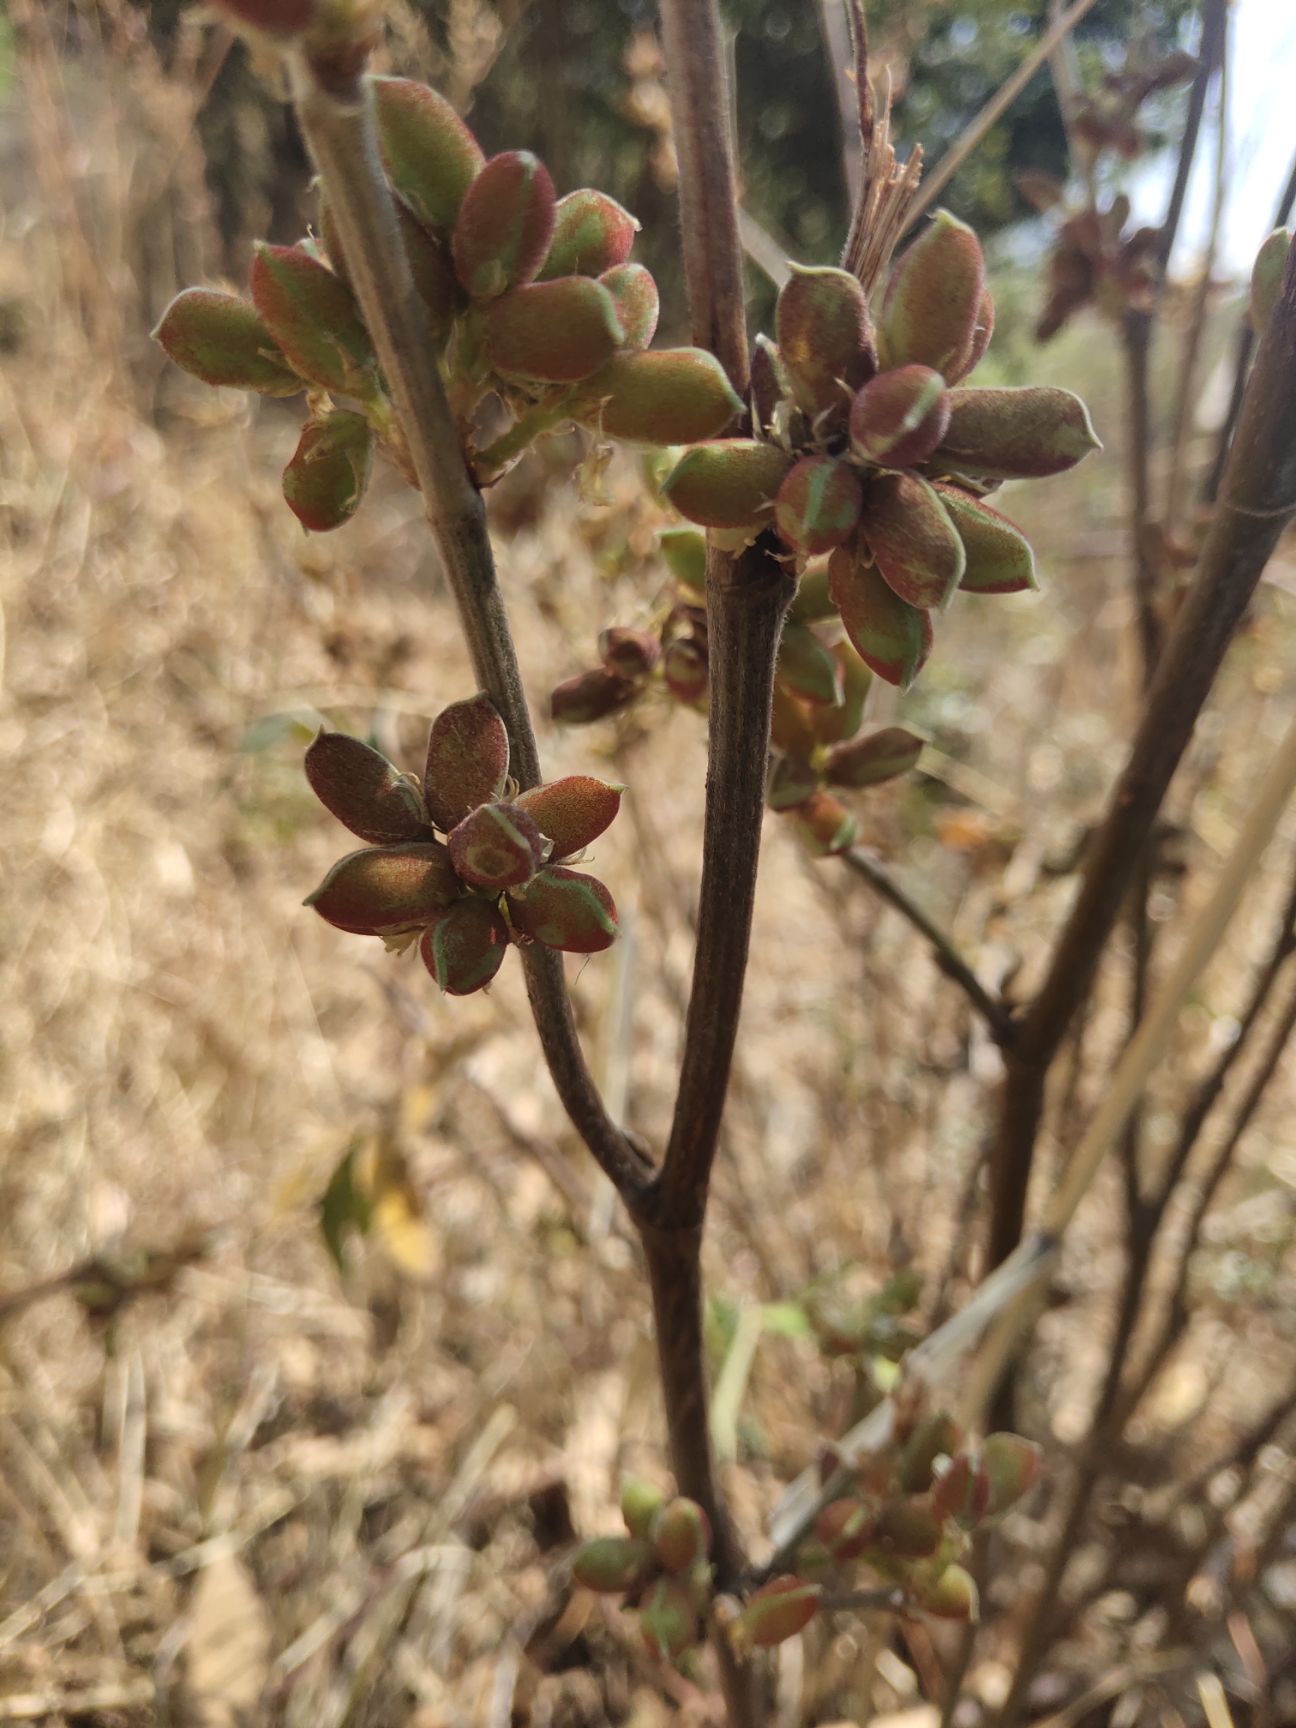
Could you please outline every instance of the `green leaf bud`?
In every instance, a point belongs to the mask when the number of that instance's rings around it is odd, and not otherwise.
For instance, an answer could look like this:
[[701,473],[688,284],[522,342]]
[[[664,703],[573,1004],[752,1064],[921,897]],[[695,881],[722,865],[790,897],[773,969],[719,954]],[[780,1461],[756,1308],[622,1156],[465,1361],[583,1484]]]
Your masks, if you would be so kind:
[[829,751],[825,763],[825,775],[829,785],[857,790],[880,784],[909,772],[916,765],[923,748],[923,741],[901,727],[890,727],[837,745]]
[[445,994],[460,996],[473,993],[487,986],[497,973],[509,945],[508,929],[496,908],[487,900],[471,897],[458,900],[424,932],[419,945],[420,957]]
[[1031,386],[1016,388],[970,388],[954,390],[950,396],[951,413],[948,428],[932,459],[934,465],[980,477],[1001,479],[1045,477],[1067,471],[1100,445],[1084,403],[1070,391],[1050,386]]
[[850,411],[850,434],[852,446],[858,455],[883,467],[904,470],[926,460],[941,441],[950,420],[949,394],[942,376],[928,367],[912,363],[880,373],[855,394]]
[[598,190],[582,188],[565,196],[556,203],[553,236],[540,273],[541,280],[573,275],[596,277],[624,264],[628,258],[640,225],[619,203]]
[[374,438],[364,415],[340,409],[305,422],[296,448],[282,475],[282,490],[286,502],[308,532],[328,532],[348,522],[359,507],[371,473]]
[[880,345],[884,364],[892,367],[914,362],[929,366],[951,382],[964,375],[972,363],[985,284],[984,259],[979,241],[972,229],[942,209],[895,265],[885,294],[880,331]]
[[806,268],[794,265],[790,276],[780,292],[776,308],[776,336],[780,360],[790,378],[798,404],[811,416],[844,407],[851,394],[872,374],[877,361],[865,292],[856,277],[841,269],[822,267]]
[[705,350],[689,347],[620,354],[589,381],[587,405],[579,416],[597,423],[607,436],[633,442],[664,445],[697,443],[717,436],[744,407],[716,358]]
[[194,287],[181,292],[168,305],[152,334],[173,362],[207,385],[249,389],[265,395],[283,397],[299,393],[304,387],[302,378],[292,370],[254,305],[234,295]]
[[613,944],[618,929],[615,905],[607,888],[595,877],[560,866],[549,866],[537,873],[523,891],[510,895],[509,902],[517,929],[548,947],[572,953],[593,953],[605,950]]
[[676,510],[691,521],[711,528],[756,529],[771,521],[775,497],[793,459],[776,445],[751,439],[725,439],[700,444],[685,452],[660,489]]
[[424,783],[424,799],[435,827],[448,834],[476,807],[494,802],[503,792],[509,764],[509,746],[505,725],[487,696],[483,694],[449,705],[435,718],[429,733]]
[[555,862],[580,852],[607,829],[618,813],[624,787],[584,775],[564,777],[518,795],[517,804],[533,820],[542,836],[552,844],[551,857]]
[[448,846],[459,878],[475,887],[495,891],[517,887],[529,881],[544,860],[545,849],[540,832],[531,816],[517,804],[489,803],[472,810],[448,835]]
[[481,169],[465,195],[455,223],[452,248],[456,272],[463,287],[474,299],[491,299],[533,279],[543,263],[553,233],[555,201],[552,181],[543,163],[528,151],[508,151],[490,158]]
[[450,906],[460,890],[447,849],[437,841],[366,848],[347,855],[330,869],[320,886],[303,902],[336,928],[356,934],[381,935],[397,934],[427,926]]
[[642,264],[626,263],[600,274],[599,281],[613,297],[623,334],[623,344],[627,349],[646,350],[656,331],[660,307],[659,292],[654,278]]
[[391,184],[419,220],[432,229],[448,235],[453,228],[466,193],[485,163],[484,155],[472,133],[445,98],[422,83],[403,78],[381,77],[372,80],[380,144]]
[[915,473],[877,475],[867,486],[861,532],[881,575],[903,601],[914,607],[929,609],[946,605],[965,573],[966,559],[963,544],[934,487]]
[[934,487],[964,546],[966,565],[959,586],[961,591],[989,595],[1029,591],[1038,588],[1034,555],[1030,544],[1017,526],[983,500],[947,483],[939,483]]
[[863,492],[857,472],[847,463],[825,455],[811,455],[799,459],[785,476],[776,497],[775,518],[778,532],[785,544],[804,557],[812,557],[846,543],[858,525],[863,504]]
[[364,398],[372,394],[376,386],[375,361],[371,342],[349,289],[330,269],[302,247],[284,247],[257,243],[250,278],[252,298],[263,321],[291,366],[303,377],[329,390]]
[[320,732],[306,751],[304,766],[308,782],[323,805],[355,835],[376,845],[386,845],[409,841],[432,840],[431,829],[416,785],[379,752],[361,740],[339,732]]
[[846,548],[834,553],[829,566],[830,589],[849,639],[866,666],[885,681],[907,689],[930,654],[933,633],[929,611],[910,606],[895,593],[873,564]]

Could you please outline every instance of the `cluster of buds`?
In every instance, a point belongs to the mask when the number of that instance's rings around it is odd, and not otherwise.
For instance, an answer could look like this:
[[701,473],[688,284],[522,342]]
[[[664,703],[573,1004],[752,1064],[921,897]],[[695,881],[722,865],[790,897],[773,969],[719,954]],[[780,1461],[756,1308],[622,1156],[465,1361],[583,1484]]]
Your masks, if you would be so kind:
[[[1018,177],[1019,191],[1040,213],[1058,213],[1060,221],[1045,272],[1045,304],[1036,326],[1036,339],[1046,341],[1063,329],[1080,310],[1091,304],[1106,316],[1119,320],[1127,310],[1148,310],[1157,286],[1162,265],[1160,229],[1148,226],[1130,227],[1131,204],[1125,193],[1113,193],[1104,205],[1093,193],[1082,205],[1068,204],[1065,186],[1048,175],[1031,169]],[[1183,51],[1151,58],[1143,45],[1137,45],[1124,68],[1107,72],[1098,91],[1082,93],[1073,115],[1072,135],[1085,159],[1085,181],[1092,189],[1104,157],[1127,163],[1144,153],[1152,142],[1139,115],[1148,98],[1193,78],[1199,62]]]
[[306,903],[341,931],[377,936],[398,953],[417,943],[422,960],[445,993],[465,996],[491,983],[510,943],[538,942],[553,949],[588,954],[606,949],[617,936],[616,908],[603,883],[569,865],[608,826],[618,811],[622,788],[587,776],[571,776],[520,793],[508,779],[509,749],[505,726],[487,697],[480,695],[445,708],[430,727],[424,781],[400,771],[372,746],[342,733],[321,733],[306,752],[306,776],[323,805],[367,845],[336,863]]
[[770,528],[799,569],[826,554],[828,597],[858,655],[879,677],[904,688],[910,685],[932,648],[932,617],[960,590],[982,594],[1013,593],[1036,586],[1033,554],[1021,531],[984,499],[1002,481],[1060,474],[1098,446],[1086,409],[1072,393],[1051,387],[973,388],[965,382],[986,351],[994,323],[982,251],[973,230],[942,211],[894,266],[875,324],[867,296],[856,276],[834,268],[797,269],[779,293],[775,341],[760,340],[753,364],[753,437],[712,440],[686,451],[662,487],[672,506],[732,548],[748,543]]
[[[775,674],[767,805],[791,821],[813,853],[823,856],[849,849],[857,837],[859,823],[842,798],[904,775],[917,764],[923,741],[900,726],[862,731],[865,705],[873,674],[852,645],[841,637],[826,565],[821,560],[803,575],[782,636]],[[562,724],[583,724],[600,720],[658,692],[694,710],[704,705],[708,682],[707,629],[704,603],[705,539],[696,529],[671,528],[660,535],[662,557],[672,577],[650,627],[614,626],[599,636],[600,664],[563,681],[550,694],[551,715]]]
[[1016,1505],[1034,1483],[1040,1470],[1040,1449],[1014,1433],[991,1434],[978,1444],[970,1443],[950,1415],[939,1413],[911,1420],[884,1451],[870,1455],[845,1471],[830,1449],[820,1463],[824,1481],[846,1475],[850,1486],[822,1509],[796,1556],[794,1576],[804,1584],[841,1580],[843,1570],[861,1565],[884,1586],[894,1587],[897,1607],[952,1619],[971,1620],[977,1615],[977,1589],[964,1565],[975,1529]]
[[676,1665],[698,1644],[714,1593],[711,1561],[712,1531],[704,1509],[686,1497],[667,1498],[656,1487],[633,1477],[623,1483],[620,1503],[627,1534],[595,1538],[582,1544],[572,1556],[572,1572],[576,1582],[593,1591],[622,1597],[627,1606],[637,1610],[641,1632],[650,1649]]
[[[639,224],[617,203],[597,190],[579,189],[559,199],[544,163],[525,150],[487,157],[447,100],[421,82],[386,77],[366,81],[410,271],[471,460],[482,482],[495,478],[540,433],[571,419],[632,443],[672,445],[710,438],[723,430],[743,406],[714,357],[698,348],[648,350],[658,318],[658,289],[649,271],[628,257]],[[375,448],[382,448],[409,478],[410,465],[363,316],[351,289],[334,213],[324,201],[318,233],[288,247],[259,245],[251,271],[250,299],[208,289],[186,289],[169,305],[154,333],[173,361],[202,381],[282,397],[306,390],[310,416],[284,475],[284,497],[305,527],[316,532],[335,528],[355,515],[369,477]],[[476,410],[492,398],[513,416],[510,428],[482,448],[472,448]]]

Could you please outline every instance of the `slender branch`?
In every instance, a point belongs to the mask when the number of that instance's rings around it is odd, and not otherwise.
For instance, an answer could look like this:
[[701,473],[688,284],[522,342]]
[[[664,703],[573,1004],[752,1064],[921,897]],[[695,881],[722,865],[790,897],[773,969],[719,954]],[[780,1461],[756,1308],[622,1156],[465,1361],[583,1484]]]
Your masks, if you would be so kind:
[[[359,80],[341,92],[324,88],[301,59],[293,62],[294,98],[299,120],[336,220],[349,274],[395,404],[424,500],[427,519],[456,603],[476,678],[503,718],[510,739],[511,771],[525,789],[540,783],[538,750],[487,533],[483,501],[469,473],[414,286],[380,161],[370,88]],[[604,1171],[628,1201],[643,1189],[650,1169],[640,1153],[608,1116],[581,1053],[560,955],[535,943],[522,951],[528,993],[545,1057],[567,1114]]]
[[1292,261],[1262,347],[1262,363],[1255,367],[1225,479],[1221,503],[1204,545],[1196,576],[1177,614],[1123,772],[1092,843],[1080,892],[1056,943],[1044,982],[1018,1027],[1008,1060],[992,1172],[991,1265],[1003,1260],[1019,1239],[1043,1105],[1046,1073],[1085,994],[1114,927],[1168,786],[1189,742],[1231,640],[1282,531],[1296,513],[1296,260]]
[[972,1006],[985,1021],[994,1040],[1002,1045],[1011,1042],[1013,1021],[1004,1003],[983,984],[952,940],[912,899],[879,858],[865,848],[857,846],[839,855],[843,864],[868,883],[880,898],[901,914],[932,948],[935,961],[940,970],[961,988]]
[[746,396],[748,377],[746,311],[729,120],[730,108],[719,9],[713,0],[661,0],[660,12],[680,175],[679,189],[685,270],[694,342],[716,355],[739,394]]
[[701,1225],[733,1055],[748,953],[763,812],[775,658],[785,612],[795,585],[784,563],[760,542],[735,559],[712,549],[708,561],[708,648],[711,673],[709,758],[703,865],[693,983],[685,1029],[683,1059],[669,1143],[658,1178],[647,1200],[648,1215],[656,1222]]
[[1097,0],[1076,0],[1075,4],[1049,28],[1033,49],[969,124],[926,179],[921,193],[910,211],[907,227],[911,229],[933,204],[955,174],[1057,48],[1092,9]]
[[1199,49],[1199,64],[1190,89],[1188,111],[1166,216],[1159,233],[1157,254],[1158,274],[1164,279],[1177,237],[1198,142],[1210,82],[1223,63],[1227,30],[1227,0],[1205,0]]

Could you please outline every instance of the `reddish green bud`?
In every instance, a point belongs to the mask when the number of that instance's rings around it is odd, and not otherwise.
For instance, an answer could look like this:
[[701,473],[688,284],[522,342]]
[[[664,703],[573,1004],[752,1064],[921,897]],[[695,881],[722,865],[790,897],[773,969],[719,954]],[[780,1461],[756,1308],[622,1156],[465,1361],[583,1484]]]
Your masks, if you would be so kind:
[[617,935],[616,907],[607,888],[592,876],[560,866],[550,866],[540,871],[521,893],[509,896],[515,922],[520,931],[550,948],[573,953],[596,953],[611,946]]
[[699,1617],[697,1607],[688,1588],[679,1578],[661,1578],[653,1587],[641,1611],[640,1624],[644,1639],[651,1651],[673,1663],[697,1642],[699,1631]]
[[905,473],[877,475],[868,486],[861,532],[881,575],[901,599],[912,606],[926,609],[943,606],[952,597],[966,569],[964,546],[934,488],[917,474]]
[[779,812],[788,811],[804,804],[819,790],[820,778],[816,770],[805,760],[790,756],[779,755],[774,758],[767,782],[766,801],[770,808]]
[[980,244],[972,229],[943,210],[937,212],[931,224],[897,262],[886,291],[879,340],[886,366],[899,366],[913,361],[930,367],[947,379],[957,378],[967,369],[974,348],[985,283],[984,260]]
[[448,835],[476,807],[494,802],[503,792],[509,764],[509,745],[504,723],[485,694],[451,704],[433,721],[429,734],[424,782],[424,799],[434,825]]
[[859,477],[849,464],[829,456],[806,456],[795,463],[782,482],[776,498],[775,519],[779,535],[788,546],[803,556],[812,557],[841,545],[851,537],[859,521],[864,497]]
[[516,804],[494,803],[480,806],[465,817],[447,837],[451,856],[460,879],[476,887],[497,892],[527,883],[544,861],[545,847],[535,821]]
[[649,632],[619,626],[603,630],[598,639],[599,652],[607,669],[621,678],[633,681],[642,680],[652,672],[661,657],[661,646],[659,637]]
[[983,594],[1005,594],[1037,589],[1034,552],[1022,532],[1010,520],[978,498],[954,486],[938,482],[935,489],[965,548],[966,567],[959,585],[961,591]]
[[815,739],[820,744],[831,745],[854,737],[863,721],[864,710],[873,675],[849,641],[839,641],[832,651],[840,669],[842,696],[840,705],[834,708],[822,707],[812,713],[811,723]]
[[978,1618],[979,1610],[977,1589],[974,1580],[961,1565],[949,1565],[940,1575],[938,1579],[919,1593],[919,1604],[925,1611],[938,1617],[968,1622]]
[[843,406],[853,391],[868,378],[877,365],[866,296],[860,282],[848,272],[834,268],[804,268],[794,265],[789,279],[780,292],[776,308],[776,337],[781,361],[792,382],[798,404],[812,416]]
[[837,711],[825,708],[814,709],[794,696],[776,681],[773,693],[771,725],[771,741],[781,750],[798,759],[807,760],[813,755],[818,740],[811,722],[812,713],[815,717]]
[[819,1514],[815,1524],[816,1535],[837,1562],[845,1562],[859,1557],[871,1544],[874,1532],[872,1513],[863,1502],[853,1499],[842,1499],[832,1502]]
[[874,566],[846,548],[834,554],[829,566],[830,588],[849,639],[865,664],[882,679],[906,690],[930,654],[933,632],[929,613],[903,602]]
[[777,659],[777,677],[792,694],[814,705],[837,706],[843,695],[840,664],[829,649],[805,626],[789,621],[784,630]]
[[306,530],[327,533],[349,521],[360,505],[371,471],[374,438],[363,415],[351,411],[337,410],[305,422],[295,451],[282,475],[282,490],[286,501]]
[[817,856],[829,856],[848,850],[856,839],[858,828],[857,820],[835,796],[819,789],[791,812],[792,818],[806,843]]
[[788,615],[790,619],[805,624],[825,621],[835,616],[835,610],[828,592],[828,582],[826,564],[802,572]]
[[935,1554],[941,1543],[941,1523],[926,1496],[914,1496],[887,1501],[876,1513],[873,1548],[886,1556],[898,1559],[921,1559]]
[[698,703],[706,696],[708,685],[708,664],[706,652],[697,642],[682,637],[670,643],[665,650],[662,663],[663,678],[672,695],[683,703]]
[[826,778],[830,785],[859,790],[896,778],[910,771],[916,764],[923,748],[923,741],[900,727],[892,727],[836,745],[829,753],[825,765]]
[[543,261],[553,233],[555,204],[553,184],[546,167],[530,152],[512,151],[493,156],[481,169],[465,195],[455,223],[452,246],[455,268],[462,286],[476,299],[491,299],[534,278]]
[[744,407],[716,358],[702,349],[688,347],[619,354],[591,381],[589,403],[582,416],[596,421],[607,436],[634,442],[663,445],[697,443],[717,436]]
[[623,346],[635,350],[646,350],[656,331],[660,306],[659,294],[655,280],[643,264],[627,263],[601,274],[599,280],[612,296],[623,332]]
[[419,953],[427,969],[445,993],[457,996],[470,994],[488,986],[498,971],[509,944],[508,929],[496,908],[487,900],[469,897],[457,900],[423,935],[419,944]]
[[989,1507],[990,1491],[989,1477],[966,1452],[961,1452],[952,1458],[948,1468],[939,1476],[931,1490],[931,1503],[936,1514],[940,1519],[952,1518],[965,1528],[970,1528],[986,1515]]
[[1273,231],[1264,242],[1257,256],[1252,274],[1250,288],[1250,319],[1253,329],[1258,336],[1264,334],[1280,295],[1292,246],[1292,236],[1286,229],[1280,228]]
[[875,377],[854,396],[850,413],[850,435],[853,448],[861,456],[886,468],[905,469],[924,461],[942,440],[950,419],[949,393],[940,374],[927,367],[913,364],[894,368]]
[[336,928],[356,934],[387,935],[422,928],[449,908],[460,890],[447,849],[437,841],[367,848],[347,855],[331,868],[321,885],[303,902]]
[[482,168],[485,158],[476,139],[445,98],[425,85],[410,79],[382,77],[372,80],[380,143],[391,184],[423,224],[447,234],[452,230],[467,191]]
[[540,272],[540,280],[572,275],[596,277],[625,263],[640,225],[621,205],[600,191],[586,188],[569,193],[557,202],[552,240]]
[[918,1423],[902,1448],[898,1468],[899,1485],[908,1493],[921,1493],[931,1487],[933,1479],[933,1466],[938,1456],[952,1457],[960,1442],[961,1435],[958,1426],[947,1413],[939,1412],[926,1418]]
[[662,531],[659,537],[661,550],[671,576],[684,587],[695,593],[705,593],[706,573],[706,537],[692,529],[677,528]]
[[986,1512],[992,1516],[1004,1511],[1028,1492],[1039,1477],[1043,1452],[1038,1446],[1018,1435],[1006,1432],[990,1434],[980,1447],[979,1462],[989,1480],[989,1501]]
[[587,724],[601,719],[625,707],[635,699],[636,685],[600,666],[561,682],[550,694],[551,717],[560,724]]
[[659,1510],[652,1523],[651,1540],[655,1556],[666,1571],[678,1575],[687,1573],[710,1556],[712,1533],[705,1511],[691,1499],[678,1496]]
[[431,839],[431,831],[417,786],[378,751],[362,741],[342,733],[321,731],[306,751],[304,766],[309,785],[326,808],[357,836],[376,845]]
[[819,1609],[823,1587],[792,1575],[785,1575],[774,1579],[757,1591],[744,1606],[731,1629],[731,1634],[740,1646],[764,1648],[774,1647],[796,1636],[812,1621]]
[[152,334],[175,364],[208,385],[248,389],[270,396],[290,396],[303,390],[303,381],[291,368],[253,305],[234,295],[192,287],[181,292],[169,304]]
[[520,794],[516,802],[534,822],[542,836],[552,843],[551,857],[556,861],[580,852],[607,829],[618,813],[624,786],[604,782],[591,776],[579,775],[566,777]]
[[700,444],[685,452],[660,489],[679,513],[694,522],[711,528],[756,529],[771,519],[775,497],[793,459],[776,445],[749,439],[729,439]]
[[490,365],[503,376],[556,383],[574,382],[593,374],[610,359],[623,339],[613,296],[599,283],[582,276],[568,276],[516,288],[491,302],[485,318],[485,348]]
[[599,1593],[620,1594],[636,1591],[646,1580],[653,1558],[649,1542],[633,1537],[610,1536],[593,1539],[582,1544],[573,1555],[571,1563],[573,1578],[585,1588]]
[[981,477],[1002,479],[1044,477],[1068,471],[1093,450],[1102,449],[1083,402],[1071,392],[1050,385],[1018,388],[970,388],[951,391],[951,422],[932,460],[942,467]]
[[665,1497],[661,1490],[640,1478],[626,1477],[622,1482],[619,1499],[620,1509],[628,1531],[634,1537],[647,1541],[656,1515],[665,1502]]
[[252,298],[261,317],[291,366],[305,378],[327,389],[360,397],[371,395],[375,387],[374,356],[370,340],[348,288],[331,270],[301,247],[283,247],[257,243],[250,278]]

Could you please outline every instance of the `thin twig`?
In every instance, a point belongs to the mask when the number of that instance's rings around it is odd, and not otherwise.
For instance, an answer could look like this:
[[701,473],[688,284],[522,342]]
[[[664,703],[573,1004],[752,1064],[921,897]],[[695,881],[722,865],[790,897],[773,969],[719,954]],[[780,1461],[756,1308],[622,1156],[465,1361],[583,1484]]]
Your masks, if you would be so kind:
[[922,192],[911,209],[907,227],[912,228],[934,203],[947,184],[1061,43],[1094,7],[1096,0],[1076,0],[1075,4],[1049,29],[1023,61],[970,123],[926,178]]
[[931,947],[938,968],[962,989],[971,1005],[985,1021],[995,1041],[1001,1044],[1011,1042],[1012,1019],[1003,1002],[982,983],[949,936],[912,899],[879,858],[865,848],[856,846],[838,855],[844,865],[870,884],[878,896],[903,916]]
[[[510,738],[511,772],[524,789],[540,782],[538,750],[490,546],[483,502],[468,470],[408,264],[379,155],[371,92],[364,82],[341,94],[325,89],[300,58],[292,63],[297,114],[336,220],[350,278],[392,394],[422,493],[428,522],[457,605],[475,676],[503,719]],[[591,1152],[627,1202],[642,1191],[650,1169],[642,1155],[608,1116],[581,1052],[560,954],[536,943],[522,950],[529,998],[545,1057],[565,1110]]]

